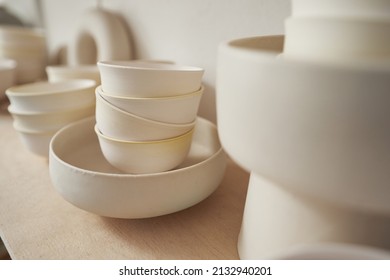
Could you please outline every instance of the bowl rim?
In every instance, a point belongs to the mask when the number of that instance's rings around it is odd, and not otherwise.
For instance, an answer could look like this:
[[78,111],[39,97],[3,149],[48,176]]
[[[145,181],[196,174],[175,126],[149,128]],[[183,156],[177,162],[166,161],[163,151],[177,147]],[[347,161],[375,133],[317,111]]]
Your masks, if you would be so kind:
[[94,129],[94,130],[98,137],[100,137],[110,142],[121,144],[141,144],[139,145],[157,144],[171,142],[173,142],[181,139],[182,138],[190,137],[190,135],[194,132],[195,126],[186,132],[180,135],[174,137],[155,140],[134,141],[128,140],[124,140],[118,139],[105,135],[99,130],[98,125],[99,124],[95,124]]
[[102,102],[113,110],[115,110],[121,114],[125,115],[127,117],[145,122],[156,125],[161,126],[176,128],[182,128],[194,126],[196,122],[196,117],[192,122],[180,124],[182,123],[172,123],[162,122],[142,117],[135,114],[132,114],[117,107],[105,99],[104,98],[104,97],[100,95],[100,93],[95,91],[96,99],[96,103],[101,102]]
[[128,60],[109,60],[105,61],[98,61],[97,64],[99,68],[102,67],[113,68],[127,70],[133,70],[149,72],[159,71],[164,72],[204,72],[203,68],[195,66],[190,66],[174,64],[163,63],[153,62],[148,62]]
[[[65,80],[53,82],[45,81],[41,81],[24,84],[14,86],[7,89],[6,92],[7,95],[13,97],[24,97],[42,96],[54,94],[64,93],[77,91],[84,90],[96,87],[96,81],[89,79],[68,79],[70,80]],[[25,89],[32,87],[39,87],[39,85],[53,86],[52,90],[47,89],[38,91],[38,90],[29,91]],[[69,85],[69,87],[65,89],[60,86],[59,85],[63,84],[61,85]]]
[[191,92],[183,94],[174,95],[166,96],[146,97],[138,97],[126,96],[114,95],[107,93],[103,91],[102,85],[97,86],[95,91],[99,93],[104,99],[104,95],[110,98],[114,98],[120,100],[143,100],[147,101],[158,100],[169,100],[184,99],[189,98],[193,96],[202,95],[204,92],[204,87],[202,83],[200,87],[198,90]]

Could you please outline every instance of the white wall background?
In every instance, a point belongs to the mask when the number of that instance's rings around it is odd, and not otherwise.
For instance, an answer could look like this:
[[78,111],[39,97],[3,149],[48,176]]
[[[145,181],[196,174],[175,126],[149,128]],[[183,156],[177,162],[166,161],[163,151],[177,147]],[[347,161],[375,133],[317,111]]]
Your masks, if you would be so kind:
[[284,34],[284,20],[290,13],[290,0],[104,0],[98,1],[92,0],[36,0],[42,5],[43,25],[47,30],[48,42],[51,54],[55,55],[62,46],[66,46],[74,35],[84,12],[89,8],[96,7],[99,1],[103,8],[116,12],[127,24],[133,43],[136,59],[159,59],[172,60],[180,64],[199,66],[205,68],[204,82],[206,89],[201,105],[199,114],[215,122],[215,86],[217,49],[220,42],[231,39],[259,35]]

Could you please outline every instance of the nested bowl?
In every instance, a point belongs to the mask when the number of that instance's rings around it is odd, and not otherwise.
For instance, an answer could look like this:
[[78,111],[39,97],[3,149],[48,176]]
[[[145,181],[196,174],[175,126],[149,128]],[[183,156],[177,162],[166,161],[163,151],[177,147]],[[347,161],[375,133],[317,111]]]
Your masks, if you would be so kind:
[[152,120],[169,123],[182,124],[193,122],[196,118],[199,106],[204,90],[203,86],[197,91],[185,94],[175,96],[163,97],[147,98],[131,97],[115,96],[105,92],[104,93],[100,85],[95,91],[99,94],[106,100],[113,105],[122,110],[138,116]]
[[105,136],[121,140],[130,141],[150,141],[159,140],[176,137],[190,131],[195,125],[195,120],[184,124],[178,124],[168,123],[147,119],[134,114],[132,114],[120,109],[107,101],[96,91],[96,118],[97,126],[99,129]]
[[95,125],[95,131],[98,137],[101,149],[104,156],[111,165],[126,173],[137,174],[141,174],[163,172],[174,168],[184,161],[187,155],[191,145],[193,132],[193,129],[186,133],[177,137],[167,139],[152,141],[124,141],[108,137],[100,132],[97,125]]
[[198,67],[186,66],[164,63],[159,63],[136,61],[98,61],[98,65],[101,77],[101,82],[103,91],[117,96],[138,97],[163,97],[189,93],[199,90],[201,86],[201,81],[204,71],[204,69]]

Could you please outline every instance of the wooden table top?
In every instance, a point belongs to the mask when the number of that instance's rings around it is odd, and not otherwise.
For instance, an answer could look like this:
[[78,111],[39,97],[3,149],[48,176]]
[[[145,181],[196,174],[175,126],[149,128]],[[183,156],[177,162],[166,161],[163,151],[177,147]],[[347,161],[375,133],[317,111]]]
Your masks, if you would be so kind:
[[63,199],[54,189],[49,176],[48,161],[29,152],[22,144],[12,126],[12,117],[8,114],[4,101],[0,111],[0,235],[12,259],[159,259],[238,259],[237,240],[240,228],[249,177],[248,173],[229,160],[224,179],[216,191],[209,197],[200,203],[183,211],[159,217],[135,220],[118,219],[101,217],[77,208]]

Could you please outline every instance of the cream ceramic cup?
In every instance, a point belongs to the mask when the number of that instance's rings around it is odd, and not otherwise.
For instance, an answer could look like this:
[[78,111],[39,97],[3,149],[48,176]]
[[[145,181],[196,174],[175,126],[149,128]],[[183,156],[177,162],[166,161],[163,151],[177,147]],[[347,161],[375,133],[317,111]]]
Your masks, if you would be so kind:
[[184,94],[197,91],[201,86],[201,80],[203,76],[204,70],[198,67],[175,65],[177,64],[157,63],[138,61],[98,61],[98,65],[101,77],[102,90],[112,95],[130,97],[163,97]]
[[361,61],[373,61],[379,63],[390,63],[390,21],[376,20],[371,20],[356,18],[312,17],[292,17],[285,20],[285,40],[283,54],[284,58],[290,58],[302,60],[319,61],[323,63],[337,63]]
[[102,133],[105,136],[119,140],[128,141],[153,141],[176,137],[192,130],[195,125],[195,120],[184,124],[177,124],[161,122],[148,119],[132,114],[131,114],[116,107],[107,101],[97,92],[96,95],[96,118],[97,126]]

